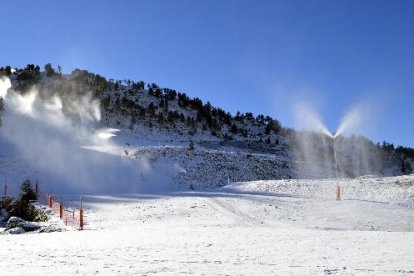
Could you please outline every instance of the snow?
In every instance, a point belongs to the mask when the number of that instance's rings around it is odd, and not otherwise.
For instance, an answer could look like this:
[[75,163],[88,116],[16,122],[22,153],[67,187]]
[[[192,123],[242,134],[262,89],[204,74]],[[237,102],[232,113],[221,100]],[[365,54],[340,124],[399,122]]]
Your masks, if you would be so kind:
[[[131,275],[163,273],[168,274],[226,275],[249,274],[341,274],[345,275],[364,274],[374,275],[414,273],[412,258],[414,251],[414,213],[407,199],[413,197],[414,175],[388,178],[370,177],[339,181],[342,187],[351,187],[357,183],[365,188],[348,199],[344,192],[344,200],[334,200],[334,192],[320,195],[313,194],[305,195],[305,191],[333,189],[337,183],[333,180],[261,181],[234,183],[220,189],[201,192],[175,192],[159,194],[93,195],[83,197],[87,224],[84,231],[71,231],[44,234],[0,236],[0,270],[12,275],[49,273],[70,274],[93,274],[97,273]],[[399,190],[393,186],[400,186],[408,194],[402,198]],[[365,193],[371,194],[376,200],[367,200]]]
[[[0,181],[8,181],[10,185],[10,193],[17,194],[18,185],[23,179],[40,180],[43,188],[49,192],[60,193],[119,193],[148,191],[147,187],[158,187],[156,183],[164,183],[162,190],[209,190],[224,186],[229,181],[245,181],[294,178],[299,177],[315,178],[332,177],[335,168],[325,144],[312,140],[316,145],[316,151],[311,151],[310,157],[300,158],[289,148],[293,138],[286,133],[272,134],[270,144],[258,142],[259,138],[264,141],[267,136],[262,135],[266,124],[248,120],[235,123],[249,130],[249,136],[234,135],[234,140],[225,142],[222,138],[228,131],[228,127],[224,126],[220,134],[221,138],[213,136],[210,130],[204,132],[200,124],[195,135],[190,135],[188,126],[180,122],[163,125],[155,124],[152,128],[148,126],[150,118],[140,119],[131,126],[130,110],[119,112],[110,112],[112,107],[102,109],[101,115],[97,114],[97,103],[85,89],[69,81],[70,76],[65,76],[64,81],[51,78],[42,78],[39,86],[34,89],[39,95],[35,105],[21,105],[32,109],[31,117],[17,112],[11,112],[15,105],[8,106],[3,120],[4,124],[0,131]],[[363,149],[357,148],[351,151],[344,150],[343,158],[348,160],[340,167],[350,175],[378,174],[395,175],[400,173],[400,162],[396,162],[395,158],[385,164],[384,170],[375,170],[356,162],[350,157]],[[102,97],[111,95],[111,103],[124,99],[146,106],[152,101],[157,107],[161,99],[151,96],[147,90],[132,91],[129,86],[121,85],[118,91],[108,90],[103,92]],[[191,108],[180,108],[177,100],[170,100],[168,109],[188,116],[197,117],[197,111]],[[376,160],[380,163],[381,158],[365,151],[360,160]],[[23,97],[25,101],[33,101],[9,90],[12,99]],[[190,140],[194,142],[195,151],[188,150]],[[13,75],[12,82],[14,88],[18,87],[18,82]],[[325,151],[321,158],[320,151]],[[30,136],[30,142],[25,138]]]
[[[235,136],[233,141],[224,142],[199,128],[196,135],[190,137],[187,126],[181,125],[151,128],[139,120],[130,130],[130,117],[118,114],[112,117],[104,112],[101,121],[82,130],[73,134],[86,134],[88,143],[80,143],[70,135],[59,135],[55,128],[40,128],[31,121],[18,125],[23,132],[30,131],[30,145],[24,138],[21,144],[15,146],[15,139],[0,138],[0,170],[2,178],[8,180],[11,194],[16,194],[23,178],[39,179],[43,190],[58,193],[70,192],[75,194],[63,196],[66,206],[77,209],[80,193],[95,193],[91,195],[83,195],[86,225],[84,231],[69,230],[54,216],[49,223],[62,227],[63,232],[0,236],[0,275],[35,275],[49,273],[66,275],[99,273],[128,275],[147,274],[261,274],[397,274],[414,273],[414,267],[411,258],[414,254],[414,176],[383,177],[379,176],[368,176],[351,179],[287,179],[300,175],[314,178],[315,167],[319,178],[332,176],[333,163],[330,158],[321,159],[315,154],[309,159],[297,159],[288,149],[288,137],[272,135],[272,141],[278,138],[279,144],[257,143],[258,137]],[[152,101],[158,106],[159,101],[145,92],[130,98],[145,106]],[[396,174],[395,168],[387,166],[383,172],[369,169],[357,171],[356,175],[369,173]],[[176,102],[170,101],[170,110],[182,111],[185,116],[196,116],[195,110],[180,110]],[[46,153],[50,153],[51,136],[60,149],[50,159]],[[252,133],[259,133],[264,128],[241,122],[244,127],[251,127]],[[336,185],[341,187],[341,200],[335,200]],[[342,168],[347,171],[362,165],[350,163]],[[34,158],[25,158],[21,151],[22,145]],[[195,150],[188,150],[189,139],[195,142]],[[33,144],[37,134],[42,143]],[[47,161],[43,167],[38,167],[46,156]],[[125,91],[106,91],[122,95]],[[373,161],[377,160],[375,155],[369,156]],[[28,135],[16,135],[19,139]],[[50,109],[60,105],[56,102]],[[114,143],[91,143],[97,141]],[[107,194],[115,192],[129,194]],[[31,129],[37,130],[33,135]]]

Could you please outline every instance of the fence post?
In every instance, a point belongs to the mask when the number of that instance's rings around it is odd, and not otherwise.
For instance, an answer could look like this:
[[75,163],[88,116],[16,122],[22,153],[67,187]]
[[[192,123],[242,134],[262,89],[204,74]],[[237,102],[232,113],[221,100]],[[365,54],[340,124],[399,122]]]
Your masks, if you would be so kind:
[[62,197],[61,195],[60,201],[59,208],[60,206],[59,210],[59,214],[61,219],[63,218],[63,202]]
[[39,195],[39,189],[38,180],[36,180],[35,187],[35,192],[38,197]]
[[339,184],[336,188],[336,200],[340,200],[341,198],[341,190]]
[[8,195],[7,194],[8,185],[7,187],[7,181],[6,179],[4,186],[4,196]]
[[52,208],[53,206],[53,199],[51,193],[48,197],[48,202],[49,200],[48,204],[49,202],[49,207]]
[[80,209],[80,230],[83,230],[83,223],[84,225],[83,218],[83,209]]
[[83,218],[83,212],[82,195],[80,198],[80,217],[79,221],[80,225],[78,226],[80,226],[80,230],[83,230],[83,223],[84,225]]

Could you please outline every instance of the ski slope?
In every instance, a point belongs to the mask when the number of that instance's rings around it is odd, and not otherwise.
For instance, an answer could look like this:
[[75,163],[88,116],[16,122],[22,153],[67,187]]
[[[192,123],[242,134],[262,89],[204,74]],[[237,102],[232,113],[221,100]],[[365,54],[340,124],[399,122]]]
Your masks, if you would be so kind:
[[[5,235],[0,237],[0,269],[2,275],[42,274],[49,273],[90,275],[95,274],[145,275],[159,273],[163,274],[254,275],[286,274],[399,275],[414,273],[412,258],[414,254],[414,214],[410,201],[413,197],[414,176],[386,178],[368,177],[355,180],[341,180],[344,198],[341,202],[334,199],[334,192],[330,195],[328,187],[336,187],[336,182],[327,180],[263,181],[234,183],[217,190],[201,192],[174,192],[159,194],[94,195],[85,197],[87,230],[45,234]],[[351,197],[346,195],[347,188],[357,184],[365,186],[359,195],[354,191]],[[308,186],[317,191],[328,191],[324,193],[305,194]],[[398,186],[408,194],[402,198]],[[370,193],[372,198],[367,198],[365,193]]]

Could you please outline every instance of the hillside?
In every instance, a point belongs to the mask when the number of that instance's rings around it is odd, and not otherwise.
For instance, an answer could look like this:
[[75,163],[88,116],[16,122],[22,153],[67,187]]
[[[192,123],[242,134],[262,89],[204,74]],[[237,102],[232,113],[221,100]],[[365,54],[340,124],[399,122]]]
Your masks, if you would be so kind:
[[153,195],[134,194],[122,195],[93,195],[84,197],[87,220],[85,231],[70,231],[45,234],[5,235],[1,237],[2,244],[0,269],[9,275],[54,273],[91,275],[96,274],[178,274],[182,273],[199,274],[263,274],[334,275],[409,275],[413,273],[414,213],[414,175],[384,178],[366,177],[340,181],[344,200],[339,201],[334,199],[335,180],[316,181],[296,180],[262,181],[234,183],[212,192],[204,191],[200,192],[186,191]]
[[[223,186],[229,181],[247,181],[267,179],[318,178],[332,177],[337,174],[333,157],[333,140],[322,134],[283,128],[278,120],[264,115],[255,116],[251,113],[238,113],[233,115],[202,100],[168,88],[161,88],[157,85],[127,80],[107,80],[102,76],[77,69],[67,76],[52,68],[49,63],[42,72],[39,66],[29,65],[25,68],[13,70],[9,67],[0,67],[0,74],[10,79],[15,102],[33,95],[32,104],[36,106],[59,106],[59,116],[64,116],[66,127],[80,133],[97,133],[103,129],[119,129],[121,132],[105,132],[105,143],[83,137],[74,139],[72,147],[80,147],[145,161],[153,170],[148,176],[144,169],[138,173],[127,173],[128,183],[134,183],[131,179],[142,182],[153,180],[161,173],[173,183],[168,188],[191,189],[202,189]],[[363,137],[352,136],[337,138],[338,165],[338,177],[354,177],[364,175],[392,175],[412,173],[413,149],[398,147],[388,143],[376,144]],[[34,158],[23,158],[20,153],[23,143],[14,143],[16,130],[10,129],[11,116],[7,116],[9,106],[6,99],[4,125],[0,131],[9,138],[2,142],[14,144],[16,149],[9,146],[2,150],[2,174],[6,177],[17,179],[22,176],[39,174],[39,161]],[[25,124],[41,130],[31,133],[22,132],[34,141],[46,141],[43,131],[61,131],[60,126],[43,127],[41,121],[30,122],[26,120]],[[135,165],[128,165],[120,170],[113,170],[113,165],[104,164],[103,168],[109,172],[124,174]],[[51,156],[53,160],[69,158],[72,152],[64,152]],[[49,179],[64,179],[68,176],[54,172]],[[43,120],[48,120],[51,110],[42,108]],[[63,148],[68,144],[65,137],[56,142]],[[76,158],[66,164],[77,163],[78,158],[85,159],[82,152],[82,157]],[[109,179],[99,175],[99,181],[103,183]],[[42,151],[38,149],[37,156],[43,156]],[[106,190],[114,188],[108,182]],[[73,170],[80,170],[78,164]],[[95,157],[89,161],[95,163]],[[120,163],[114,159],[113,164]],[[92,177],[89,182],[97,180]]]

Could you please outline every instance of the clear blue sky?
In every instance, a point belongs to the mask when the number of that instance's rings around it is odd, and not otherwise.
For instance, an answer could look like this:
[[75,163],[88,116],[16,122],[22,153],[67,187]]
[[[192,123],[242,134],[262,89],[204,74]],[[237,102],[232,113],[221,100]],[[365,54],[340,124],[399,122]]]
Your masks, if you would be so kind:
[[0,65],[24,66],[29,63],[43,65],[49,62],[54,66],[61,65],[64,72],[70,72],[75,68],[86,69],[109,78],[153,82],[206,100],[233,113],[237,111],[268,114],[280,120],[284,126],[293,126],[292,103],[298,98],[317,107],[328,128],[334,131],[344,113],[355,103],[364,101],[377,119],[375,130],[365,134],[375,141],[387,140],[396,144],[414,146],[414,0],[381,1],[348,0],[278,1],[207,0],[91,1],[3,1],[0,14],[2,22],[0,52]]

